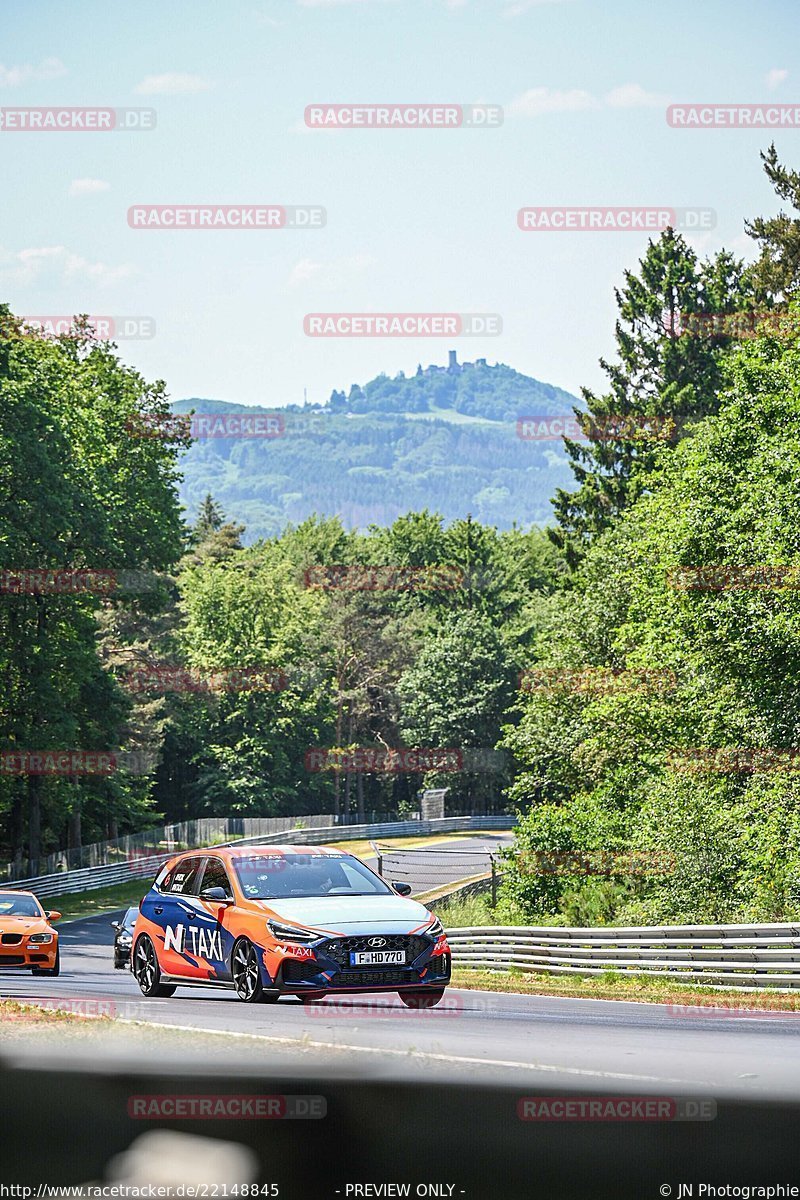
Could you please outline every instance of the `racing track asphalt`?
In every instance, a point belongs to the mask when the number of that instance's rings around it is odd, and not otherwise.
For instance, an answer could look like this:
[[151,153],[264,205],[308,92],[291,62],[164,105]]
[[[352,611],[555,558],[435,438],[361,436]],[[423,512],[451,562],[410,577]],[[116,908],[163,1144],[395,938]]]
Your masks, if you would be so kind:
[[7,969],[0,978],[0,995],[33,1002],[52,998],[66,1007],[109,1012],[123,1019],[191,1031],[227,1033],[259,1061],[274,1062],[278,1050],[314,1055],[323,1064],[417,1078],[438,1067],[487,1078],[518,1079],[527,1086],[604,1088],[610,1091],[717,1095],[749,1094],[796,1098],[800,1093],[800,1016],[753,1012],[745,1015],[674,1013],[667,1006],[450,989],[440,1008],[421,1012],[405,1008],[394,994],[342,997],[308,1005],[288,997],[273,1005],[246,1005],[225,989],[180,988],[170,999],[144,999],[129,972],[112,968],[110,913],[62,925],[62,974],[55,980]]

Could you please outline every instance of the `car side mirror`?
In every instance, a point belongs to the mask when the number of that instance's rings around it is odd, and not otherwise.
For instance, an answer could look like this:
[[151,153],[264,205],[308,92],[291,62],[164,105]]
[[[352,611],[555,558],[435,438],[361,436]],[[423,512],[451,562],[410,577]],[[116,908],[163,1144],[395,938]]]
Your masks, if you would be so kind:
[[45,917],[47,920],[52,922],[60,920],[62,915],[60,911],[56,910],[45,910]]
[[406,882],[393,882],[391,885],[398,894],[402,896],[407,896],[411,895],[412,889],[411,885]]
[[121,927],[119,922],[115,921],[114,921],[110,923],[111,927],[117,931],[119,931]]
[[234,903],[233,898],[225,892],[225,890],[221,887],[216,886],[203,889],[200,894],[200,899],[207,901],[230,905]]

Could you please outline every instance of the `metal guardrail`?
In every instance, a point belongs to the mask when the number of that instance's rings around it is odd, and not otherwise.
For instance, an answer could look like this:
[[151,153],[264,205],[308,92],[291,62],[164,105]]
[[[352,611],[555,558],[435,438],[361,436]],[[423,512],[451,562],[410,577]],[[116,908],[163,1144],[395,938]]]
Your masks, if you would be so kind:
[[[314,828],[288,829],[278,833],[235,839],[225,845],[297,844],[304,845],[392,836],[413,835],[427,836],[434,833],[489,828],[508,829],[513,827],[514,818],[502,815],[497,817],[457,817],[426,821],[414,820],[365,825],[340,825]],[[31,890],[41,898],[78,893],[134,880],[152,878],[162,865],[181,851],[174,850],[160,854],[138,857],[109,866],[92,867],[17,880],[4,885],[9,889]],[[215,849],[213,845],[195,848],[199,851]]]
[[462,967],[573,975],[597,975],[608,971],[693,983],[753,987],[800,988],[800,924],[779,923],[775,924],[606,928],[513,927],[481,927],[457,928],[447,931],[455,964]]

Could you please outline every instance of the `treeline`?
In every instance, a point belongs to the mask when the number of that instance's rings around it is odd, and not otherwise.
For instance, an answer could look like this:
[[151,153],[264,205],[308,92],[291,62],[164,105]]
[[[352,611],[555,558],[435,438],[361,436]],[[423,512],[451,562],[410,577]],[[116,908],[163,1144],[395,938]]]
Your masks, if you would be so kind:
[[312,518],[244,548],[242,524],[230,522],[209,494],[191,528],[182,523],[176,492],[179,458],[186,441],[170,414],[161,383],[150,387],[83,328],[52,341],[27,333],[4,308],[0,360],[3,399],[0,570],[1,663],[5,687],[0,694],[0,802],[3,819],[0,855],[32,866],[46,853],[168,821],[201,816],[400,813],[416,810],[423,785],[447,786],[453,811],[501,809],[513,772],[511,757],[496,750],[502,727],[512,715],[532,597],[556,589],[562,569],[558,552],[541,531],[498,531],[468,518],[449,523],[426,511],[411,513],[365,535],[347,531],[338,518]]
[[[559,523],[550,533],[572,566],[568,587],[539,600],[530,648],[536,668],[503,742],[521,766],[509,794],[524,811],[518,853],[510,864],[504,901],[524,917],[576,924],[795,920],[800,912],[800,494],[800,176],[780,165],[773,146],[764,158],[768,175],[791,212],[747,225],[759,254],[750,268],[723,253],[702,264],[678,235],[668,232],[653,245],[619,292],[618,358],[607,366],[611,386],[605,396],[586,395],[591,420],[620,413],[645,430],[665,413],[676,417],[682,436],[669,442],[642,438],[569,447],[577,486],[556,499]],[[703,334],[678,334],[669,314],[704,311],[719,304],[720,311],[766,313],[748,322],[694,322]],[[726,337],[736,327],[755,336]]]

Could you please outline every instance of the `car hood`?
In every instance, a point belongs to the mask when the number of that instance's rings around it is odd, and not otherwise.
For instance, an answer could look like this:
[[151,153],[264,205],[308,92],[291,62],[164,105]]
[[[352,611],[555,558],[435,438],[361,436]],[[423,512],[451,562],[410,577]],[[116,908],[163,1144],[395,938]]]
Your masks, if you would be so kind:
[[0,917],[0,934],[7,933],[28,933],[52,931],[43,917],[13,916]]
[[430,914],[424,906],[416,901],[393,895],[374,896],[376,897],[354,896],[312,897],[280,899],[257,902],[287,924],[297,924],[344,935],[357,935],[370,932],[391,933],[409,933],[430,922]]

